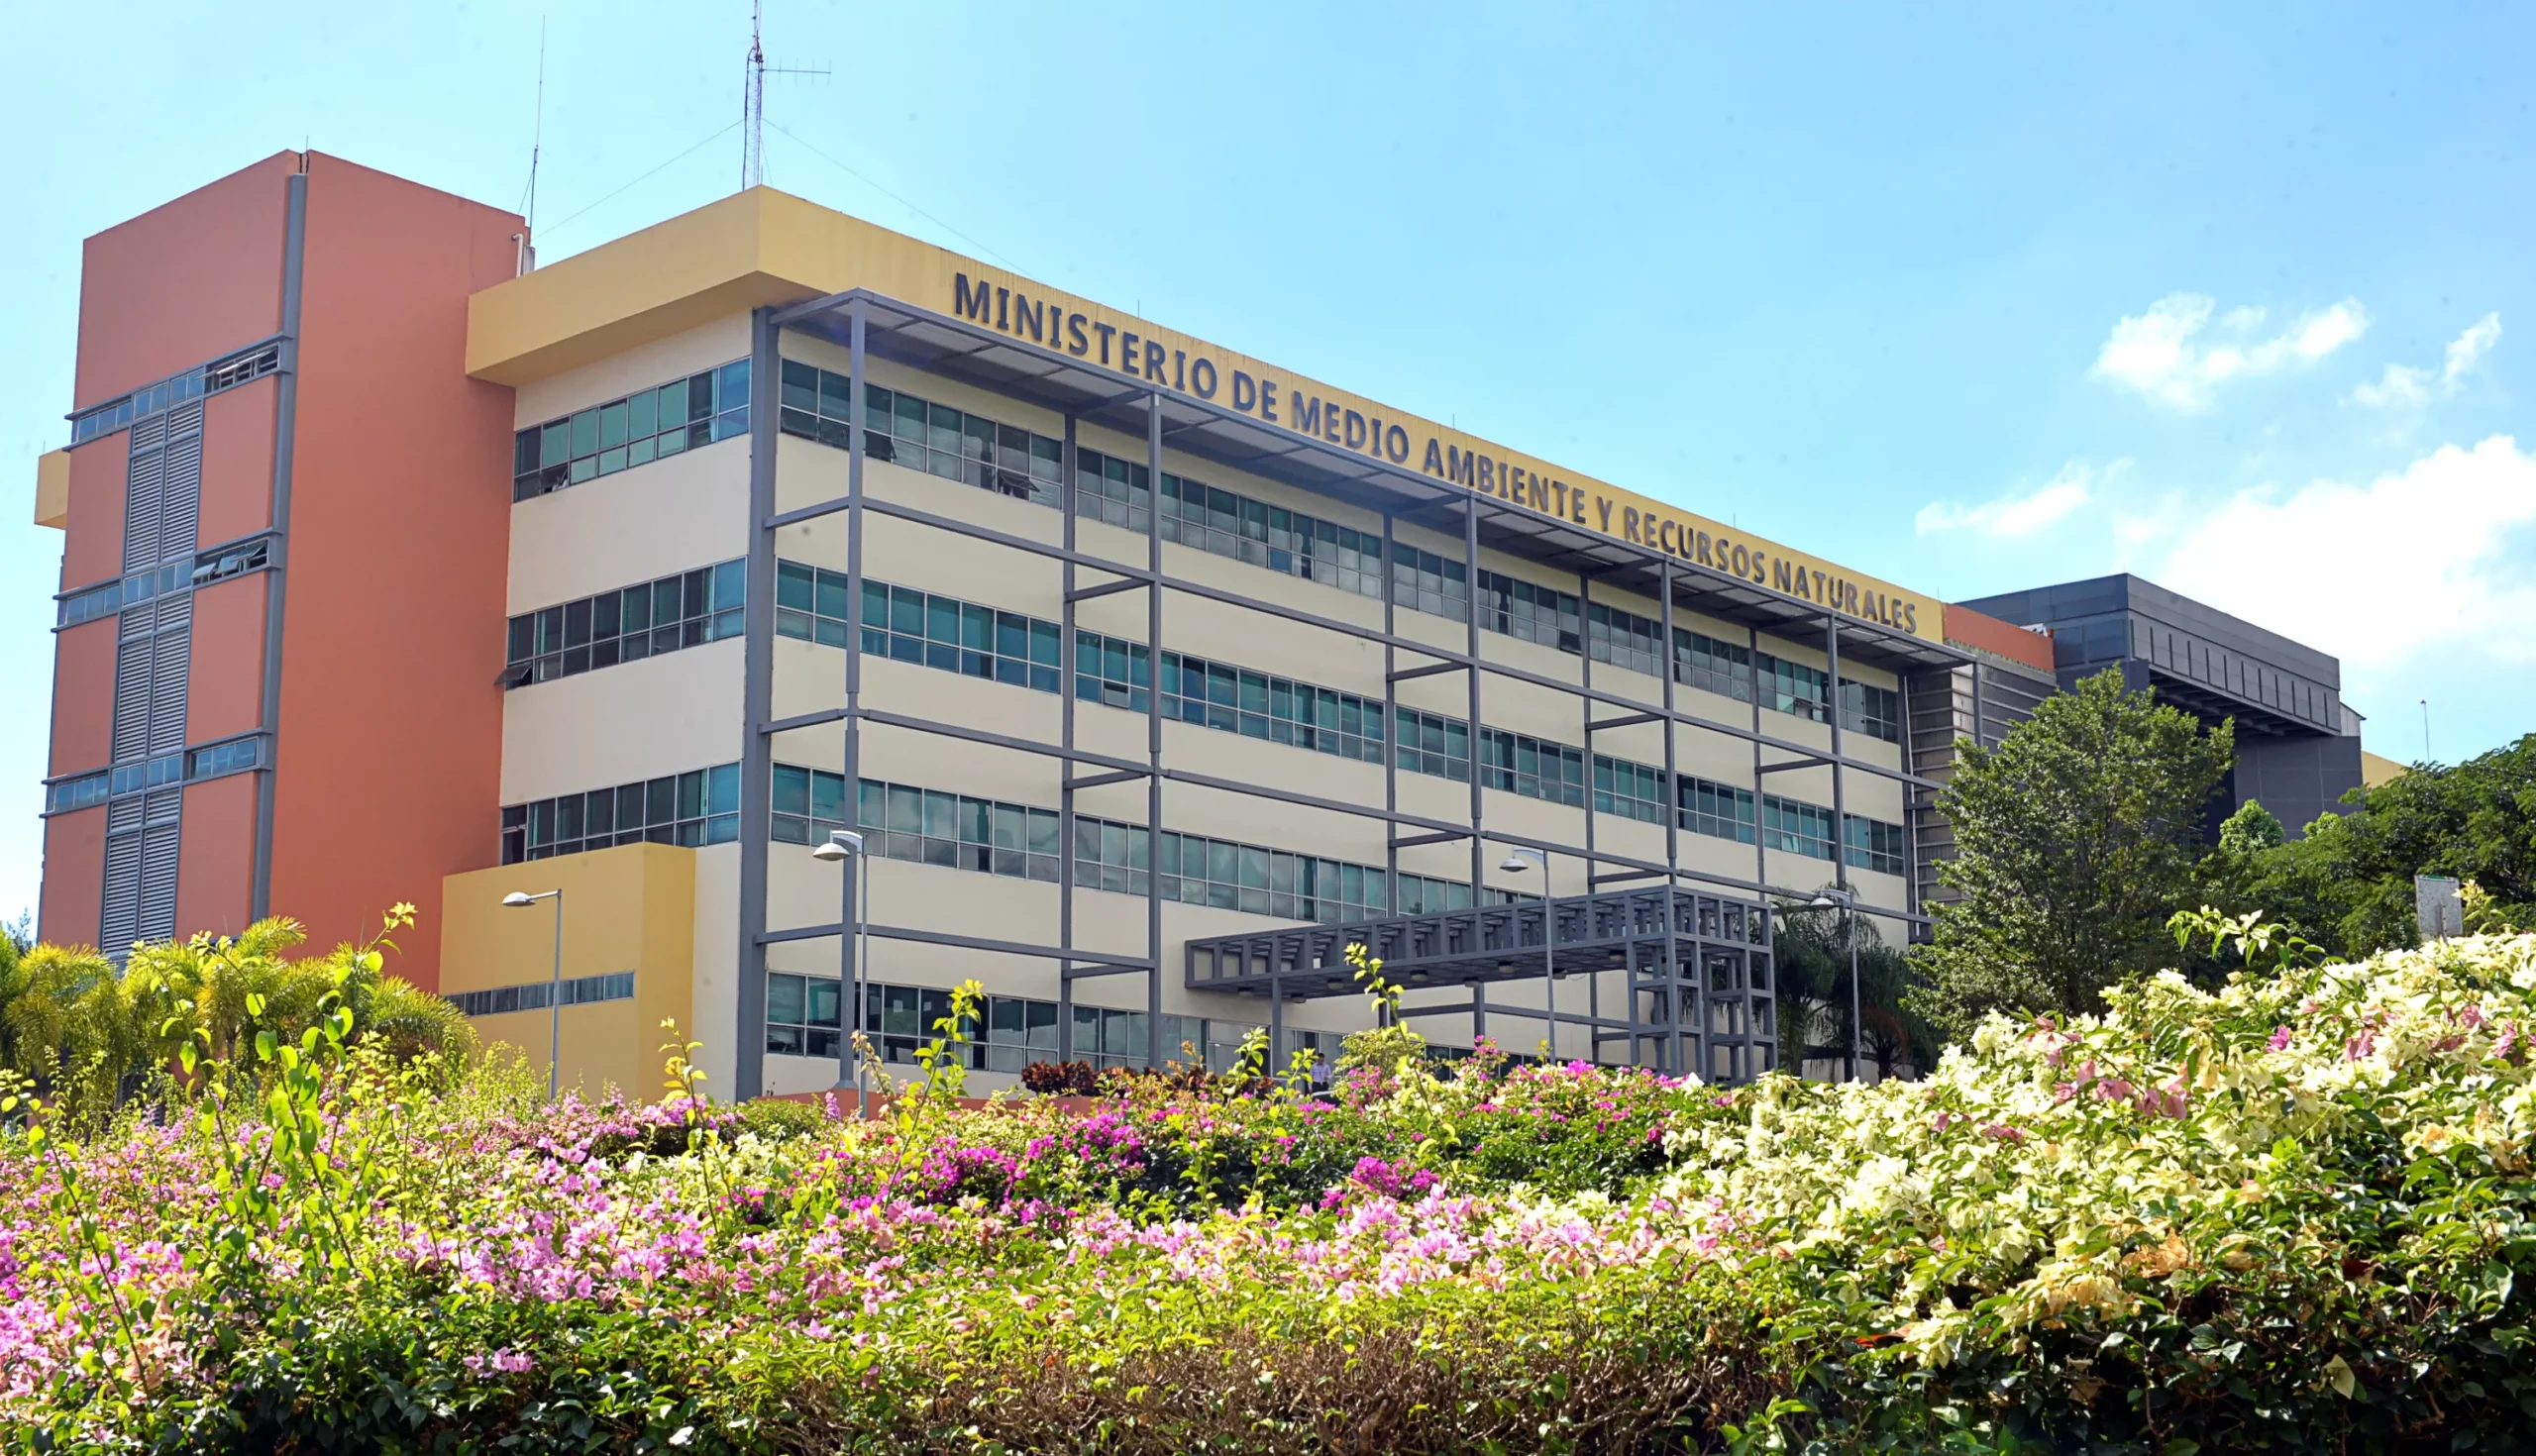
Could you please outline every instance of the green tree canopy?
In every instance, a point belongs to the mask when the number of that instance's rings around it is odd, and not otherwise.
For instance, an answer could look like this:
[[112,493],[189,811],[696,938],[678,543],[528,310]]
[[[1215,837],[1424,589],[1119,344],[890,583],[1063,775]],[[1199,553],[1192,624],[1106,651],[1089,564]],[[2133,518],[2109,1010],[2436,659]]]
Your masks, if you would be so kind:
[[2110,670],[2047,699],[1993,751],[1959,739],[1957,765],[1937,805],[1955,829],[1957,857],[1940,865],[1941,880],[1957,897],[1933,907],[1934,942],[1915,953],[1927,983],[1910,990],[1905,1003],[1950,1036],[1961,1036],[1987,1011],[2071,1014],[2100,1010],[2102,989],[2172,960],[2166,917],[2195,896],[2204,808],[2234,762],[2233,724],[2203,732],[2194,716],[2125,689]]
[[2356,958],[2416,943],[2413,878],[2418,874],[2448,875],[2473,884],[2489,902],[2480,911],[2487,929],[2536,928],[2536,734],[2452,767],[2421,763],[2393,780],[2345,795],[2346,811],[2321,815],[2299,840],[2265,839],[2243,808],[2229,823],[2248,826],[2233,845],[2226,838],[2205,871],[2206,896],[2215,906],[2235,911],[2261,910],[2337,955]]

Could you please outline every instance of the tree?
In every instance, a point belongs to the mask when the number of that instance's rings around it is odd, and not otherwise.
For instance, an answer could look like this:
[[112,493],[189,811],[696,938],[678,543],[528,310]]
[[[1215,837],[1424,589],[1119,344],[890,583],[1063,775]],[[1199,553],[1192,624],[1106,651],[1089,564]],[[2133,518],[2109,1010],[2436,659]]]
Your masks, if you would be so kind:
[[2234,761],[2233,723],[2204,732],[2192,715],[2155,702],[2153,691],[2127,692],[2110,670],[2045,700],[1992,751],[1958,739],[1956,768],[1936,805],[1955,829],[1957,857],[1940,865],[1941,880],[1957,897],[1933,907],[1934,941],[1914,954],[1926,982],[1906,994],[1905,1002],[1950,1036],[1961,1036],[1987,1011],[2074,1014],[2100,1010],[2103,988],[2169,962],[2174,951],[2166,920],[2194,895],[2204,809]]
[[1885,943],[1872,920],[1801,901],[1782,901],[1773,915],[1774,987],[1782,1067],[1795,1071],[1809,1061],[1846,1060],[1850,1043],[1850,939],[1855,937],[1861,1030],[1857,1042],[1861,1063],[1874,1062],[1879,1080],[1934,1066],[1938,1042],[1925,1018],[1904,1004],[1905,991],[1914,979],[1903,952]]
[[[2226,838],[2204,873],[2209,903],[2229,911],[2261,910],[2336,955],[2356,958],[2416,943],[2413,878],[2418,874],[2450,875],[2476,885],[2480,922],[2495,928],[2536,929],[2536,734],[2455,766],[2420,764],[2389,782],[2345,794],[2346,812],[2322,814],[2295,842],[2242,837],[2233,852]],[[2247,819],[2251,804],[2229,822]]]

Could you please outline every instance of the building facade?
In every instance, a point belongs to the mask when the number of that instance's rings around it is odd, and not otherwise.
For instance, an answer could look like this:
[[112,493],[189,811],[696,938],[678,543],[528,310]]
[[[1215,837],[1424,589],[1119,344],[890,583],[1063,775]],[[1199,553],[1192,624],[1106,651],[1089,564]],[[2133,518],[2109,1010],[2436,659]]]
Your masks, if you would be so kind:
[[[691,1040],[721,1092],[833,1086],[848,1031],[903,1063],[964,980],[987,989],[973,1059],[989,1087],[1036,1059],[1225,1062],[1255,1028],[1281,1064],[1367,1022],[1342,947],[1375,944],[1429,1037],[1743,1078],[1773,1066],[1771,907],[1827,896],[1908,939],[1951,844],[1931,805],[1961,734],[1993,741],[2053,688],[2054,643],[2020,617],[1951,604],[761,187],[539,269],[517,219],[313,154],[285,154],[90,241],[72,445],[44,462],[38,516],[66,530],[42,934],[111,947],[289,912],[338,940],[398,899],[425,915],[397,965],[540,1059],[559,1019],[566,1081],[652,1090],[663,1040]],[[840,830],[864,836],[862,877],[810,853]]]
[[2128,689],[2154,688],[2161,700],[2186,709],[2206,723],[2235,722],[2236,760],[2229,778],[2214,797],[2208,828],[2214,843],[2219,822],[2250,798],[2276,814],[2291,838],[2365,780],[2360,715],[2341,700],[2339,660],[2133,575],[2120,574],[1978,598],[1969,607],[2047,634],[2053,643],[2056,681],[2065,690],[2085,676],[2116,670]]

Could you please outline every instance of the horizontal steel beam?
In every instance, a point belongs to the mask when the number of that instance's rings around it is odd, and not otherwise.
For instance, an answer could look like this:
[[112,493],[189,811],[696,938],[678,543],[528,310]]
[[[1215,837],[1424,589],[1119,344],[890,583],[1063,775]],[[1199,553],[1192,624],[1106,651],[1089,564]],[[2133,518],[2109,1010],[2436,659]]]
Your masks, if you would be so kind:
[[830,708],[795,715],[763,723],[758,731],[769,736],[844,720],[850,714],[845,708]]
[[1388,674],[1388,681],[1397,682],[1467,670],[1467,663],[1460,661],[1446,661],[1411,669],[1396,671]]
[[[1078,948],[1069,951],[1056,947],[874,923],[863,928],[870,937],[1034,958],[1087,961],[1120,970],[1145,970],[1154,964],[1149,958],[1116,956]],[[765,931],[756,938],[760,946],[838,937],[843,927],[838,921],[821,924]]]
[[1589,720],[1586,725],[1588,732],[1606,731],[1663,721],[1666,715],[1659,711],[1646,711],[1599,721]]
[[1472,837],[1469,830],[1457,831],[1440,831],[1403,837],[1394,837],[1388,842],[1391,848],[1404,849],[1462,840]]
[[1066,594],[1066,600],[1077,603],[1127,591],[1148,588],[1152,583],[1146,580],[1133,577],[1127,577],[1089,587],[1079,588]]
[[1143,780],[1149,776],[1148,771],[1116,770],[1100,774],[1078,778],[1068,778],[1064,786],[1073,791]]

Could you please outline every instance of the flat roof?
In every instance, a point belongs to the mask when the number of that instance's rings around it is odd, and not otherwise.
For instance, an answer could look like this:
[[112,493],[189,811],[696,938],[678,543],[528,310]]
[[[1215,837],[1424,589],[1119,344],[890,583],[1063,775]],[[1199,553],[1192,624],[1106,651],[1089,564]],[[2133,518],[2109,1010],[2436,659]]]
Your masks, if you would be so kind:
[[865,299],[876,352],[1110,423],[1143,419],[1144,395],[1160,393],[1168,447],[1413,519],[1458,512],[1457,496],[1486,494],[1482,545],[1603,576],[1651,596],[1667,557],[1707,610],[1799,641],[1828,615],[1862,659],[1904,668],[1963,662],[1948,644],[1946,603],[1727,525],[1070,294],[768,187],[749,189],[473,295],[466,365],[472,376],[516,386],[743,310],[795,304],[787,326],[837,337],[848,296]]

